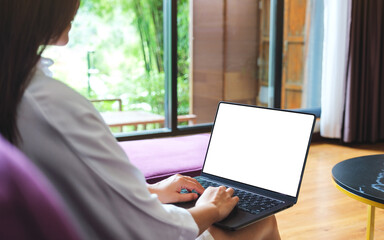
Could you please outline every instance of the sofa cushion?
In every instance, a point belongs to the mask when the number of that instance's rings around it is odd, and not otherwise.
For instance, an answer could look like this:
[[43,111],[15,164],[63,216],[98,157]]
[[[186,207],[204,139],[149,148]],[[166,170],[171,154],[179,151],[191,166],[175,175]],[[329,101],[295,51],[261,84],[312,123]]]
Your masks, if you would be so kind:
[[75,240],[82,239],[67,212],[67,208],[57,192],[35,165],[15,147],[8,142],[0,134],[0,239],[7,239],[30,240],[34,239],[45,240],[51,239],[66,240]]
[[205,134],[200,134],[176,137],[161,138],[153,139],[139,140],[120,142],[119,143],[128,156],[131,162],[141,170],[149,183],[153,183],[178,173],[191,176],[196,176],[200,174],[203,165],[210,134],[204,133]]

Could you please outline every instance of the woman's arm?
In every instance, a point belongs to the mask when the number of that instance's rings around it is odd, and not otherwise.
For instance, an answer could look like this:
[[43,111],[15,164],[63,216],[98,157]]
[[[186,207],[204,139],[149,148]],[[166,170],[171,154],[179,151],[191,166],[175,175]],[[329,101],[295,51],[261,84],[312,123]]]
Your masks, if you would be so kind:
[[164,203],[169,203],[191,201],[197,199],[198,195],[195,193],[180,193],[182,189],[186,189],[190,191],[194,190],[201,195],[201,196],[196,203],[195,207],[188,210],[194,219],[199,229],[199,234],[200,234],[211,226],[215,222],[222,220],[229,214],[236,205],[239,200],[237,196],[233,197],[234,190],[231,188],[227,188],[223,186],[219,187],[210,187],[205,190],[196,179],[186,176],[177,174],[158,183],[148,186],[149,191],[158,195],[159,200]]

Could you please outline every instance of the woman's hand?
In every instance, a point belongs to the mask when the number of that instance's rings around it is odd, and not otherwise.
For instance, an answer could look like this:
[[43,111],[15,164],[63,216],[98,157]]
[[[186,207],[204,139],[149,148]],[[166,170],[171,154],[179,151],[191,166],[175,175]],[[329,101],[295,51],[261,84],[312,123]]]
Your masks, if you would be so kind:
[[208,187],[198,200],[196,204],[197,207],[202,205],[209,204],[213,205],[217,210],[217,217],[216,221],[219,221],[225,218],[231,212],[238,202],[239,198],[236,196],[233,197],[234,190],[231,188],[227,188],[223,186],[219,186],[221,187]]
[[225,218],[231,212],[238,202],[239,200],[238,196],[233,197],[234,190],[231,188],[222,187],[208,187],[200,197],[196,203],[195,207],[188,209],[189,213],[190,212],[199,228],[200,234],[211,226],[215,222],[219,221]]
[[197,193],[202,194],[205,190],[197,180],[188,176],[184,176],[179,174],[177,174],[170,177],[155,184],[149,185],[148,184],[148,188],[150,192],[158,195],[159,200],[163,203],[171,203],[191,201],[197,199],[198,195],[195,193],[180,193],[182,189],[186,189],[189,191],[195,190]]

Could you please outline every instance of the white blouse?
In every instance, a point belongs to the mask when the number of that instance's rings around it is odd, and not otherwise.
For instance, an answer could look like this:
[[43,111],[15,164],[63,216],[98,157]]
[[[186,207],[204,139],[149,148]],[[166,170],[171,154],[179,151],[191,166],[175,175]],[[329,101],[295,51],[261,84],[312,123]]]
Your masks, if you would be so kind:
[[198,228],[193,218],[187,210],[170,205],[161,204],[156,195],[149,193],[143,174],[134,166],[130,162],[124,151],[120,147],[101,117],[89,101],[64,84],[52,78],[48,67],[54,62],[42,58],[32,79],[24,94],[18,110],[18,125],[22,139],[19,147],[47,176],[62,196],[69,209],[71,216],[83,235],[85,239],[167,239],[195,239],[198,234]]

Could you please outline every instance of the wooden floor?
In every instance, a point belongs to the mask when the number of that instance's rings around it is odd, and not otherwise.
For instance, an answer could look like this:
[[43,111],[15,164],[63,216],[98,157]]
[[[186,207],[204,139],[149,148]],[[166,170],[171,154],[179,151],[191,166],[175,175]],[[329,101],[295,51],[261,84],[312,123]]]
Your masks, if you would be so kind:
[[[337,144],[327,143],[313,143],[311,146],[298,203],[290,209],[284,211],[276,215],[282,240],[289,239],[301,240],[299,239],[320,240],[339,240],[365,239],[367,216],[367,206],[345,195],[335,188],[331,180],[331,171],[333,166],[337,163],[346,159],[365,155],[380,154],[384,154],[384,143],[372,145],[345,146]],[[376,209],[375,234],[375,239],[384,239],[384,209]]]

